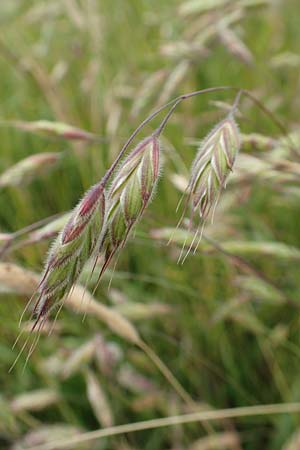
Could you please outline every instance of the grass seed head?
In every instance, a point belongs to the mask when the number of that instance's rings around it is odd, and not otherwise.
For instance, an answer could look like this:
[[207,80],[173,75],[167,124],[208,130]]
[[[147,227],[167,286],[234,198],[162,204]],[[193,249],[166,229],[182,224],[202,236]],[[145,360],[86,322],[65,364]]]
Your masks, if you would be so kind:
[[107,219],[108,227],[105,241],[106,253],[106,261],[123,245],[124,245],[131,230],[143,213],[153,195],[159,178],[160,156],[160,148],[157,136],[150,136],[139,144],[128,156],[121,165],[113,181],[108,194],[107,207],[108,214]]
[[192,201],[193,212],[198,210],[201,218],[205,221],[211,209],[216,203],[223,188],[225,187],[228,176],[233,167],[234,162],[240,146],[240,140],[238,128],[232,114],[228,114],[230,115],[217,125],[204,140],[199,149],[192,166],[191,176],[189,186],[189,191]]
[[43,277],[38,290],[39,299],[37,304],[36,311],[38,320],[47,313],[51,306],[57,304],[68,294],[71,288],[78,278],[86,262],[92,255],[101,239],[105,221],[105,186],[100,182],[93,187],[87,192],[74,210],[65,226],[56,239],[48,257]]

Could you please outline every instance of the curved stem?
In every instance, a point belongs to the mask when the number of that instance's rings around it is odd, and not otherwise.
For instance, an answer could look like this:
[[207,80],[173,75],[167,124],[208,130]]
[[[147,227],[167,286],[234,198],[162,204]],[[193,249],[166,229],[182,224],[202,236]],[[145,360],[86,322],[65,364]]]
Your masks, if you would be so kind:
[[238,108],[239,104],[243,91],[241,90],[240,89],[234,101],[233,105],[231,109],[230,114],[234,115],[236,112]]
[[159,429],[157,428],[207,421],[217,421],[227,419],[246,417],[265,416],[288,414],[298,414],[300,411],[300,403],[281,403],[277,404],[265,404],[232,408],[226,409],[202,411],[194,412],[181,415],[164,417],[138,422],[125,424],[82,433],[74,437],[31,447],[30,450],[60,450],[68,448],[72,445],[77,446],[81,443],[91,442],[105,437],[121,435],[126,433],[130,433],[152,429]]
[[[116,159],[108,170],[104,176],[101,181],[102,184],[105,184],[113,173],[118,164],[129,146],[137,134],[154,118],[161,112],[169,106],[174,105],[175,107],[171,108],[172,111],[170,115],[168,113],[168,119],[175,108],[181,101],[201,94],[221,91],[230,90],[239,91],[240,89],[235,87],[229,86],[220,86],[218,87],[208,88],[181,95],[182,96],[177,97],[159,108],[152,113],[138,126],[125,143]],[[166,123],[163,125],[163,128]]]
[[182,100],[183,99],[178,99],[174,104],[165,117],[158,128],[157,128],[153,134],[154,136],[159,137],[160,135],[163,131],[169,119],[178,105]]
[[138,345],[148,356],[167,380],[177,393],[187,405],[192,405],[195,403],[191,397],[185,390],[170,370],[165,364],[151,348],[145,342],[141,340]]
[[172,106],[170,110],[158,128],[153,134],[155,136],[159,136],[162,132],[175,109],[182,101],[202,94],[231,90],[239,93],[238,94],[233,105],[233,114],[236,109],[242,95],[244,95],[250,99],[264,114],[268,116],[275,125],[279,128],[282,133],[288,140],[292,151],[299,156],[297,151],[290,137],[286,128],[279,119],[250,92],[247,90],[232,86],[219,86],[195,91],[179,96],[165,104],[153,112],[138,126],[125,143],[122,148],[117,157],[102,179],[101,182],[104,186],[111,176],[131,143],[138,133],[153,119],[161,112],[168,107]]

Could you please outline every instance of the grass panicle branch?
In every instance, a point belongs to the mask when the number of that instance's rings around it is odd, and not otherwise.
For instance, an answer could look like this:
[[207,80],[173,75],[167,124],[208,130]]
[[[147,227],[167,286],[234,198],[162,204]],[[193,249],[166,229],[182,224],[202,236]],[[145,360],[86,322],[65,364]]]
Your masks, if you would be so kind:
[[[192,200],[193,215],[198,209],[202,221],[206,219],[212,207],[216,205],[221,192],[225,186],[229,173],[232,169],[240,144],[238,129],[234,117],[241,95],[247,95],[259,108],[261,103],[246,91],[230,86],[221,86],[187,93],[175,98],[152,113],[140,124],[125,143],[116,159],[100,181],[87,192],[71,214],[69,219],[52,246],[37,291],[33,297],[35,301],[32,316],[36,317],[32,328],[40,330],[51,309],[58,306],[62,307],[63,302],[80,276],[86,262],[95,254],[95,265],[100,252],[104,257],[104,261],[95,290],[100,279],[116,252],[123,248],[133,227],[141,217],[155,191],[159,176],[161,160],[159,138],[176,107],[183,101],[202,94],[231,90],[238,93],[232,109],[228,116],[216,126],[203,142],[199,149],[193,164],[189,186],[189,196]],[[160,125],[149,137],[144,140],[122,161],[124,155],[134,138],[151,120],[168,107],[171,107]],[[272,118],[272,114],[266,107],[260,108]]]
[[69,439],[32,447],[30,450],[62,450],[67,448],[71,445],[77,445],[84,442],[90,442],[107,437],[144,430],[185,424],[206,421],[214,421],[222,419],[262,416],[269,416],[284,414],[296,414],[300,412],[300,403],[285,403],[281,404],[277,404],[259,405],[233,408],[220,410],[195,412],[182,415],[167,417],[126,424],[84,433],[71,440]]

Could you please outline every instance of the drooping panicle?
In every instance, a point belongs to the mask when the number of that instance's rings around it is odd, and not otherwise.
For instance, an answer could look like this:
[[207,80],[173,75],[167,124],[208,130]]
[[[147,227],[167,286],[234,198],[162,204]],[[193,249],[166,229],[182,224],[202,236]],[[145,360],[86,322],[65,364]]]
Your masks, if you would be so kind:
[[78,278],[86,262],[98,248],[105,229],[105,208],[106,200],[105,185],[100,181],[87,192],[79,203],[75,208],[68,221],[56,239],[51,249],[45,266],[44,273],[38,289],[38,300],[34,311],[37,316],[37,322],[45,315],[52,306],[59,304],[70,291],[73,285]]
[[202,142],[192,165],[191,174],[188,189],[192,204],[192,209],[193,213],[199,211],[200,218],[205,220],[209,214],[211,208],[215,206],[218,201],[221,191],[226,185],[229,174],[233,167],[235,159],[240,147],[240,139],[238,127],[235,121],[232,113],[231,113],[216,126]]
[[128,156],[121,165],[115,176],[108,192],[107,205],[107,228],[104,245],[106,252],[104,270],[117,250],[124,245],[131,230],[143,213],[155,191],[159,176],[160,168],[160,146],[158,137],[152,135],[140,143]]

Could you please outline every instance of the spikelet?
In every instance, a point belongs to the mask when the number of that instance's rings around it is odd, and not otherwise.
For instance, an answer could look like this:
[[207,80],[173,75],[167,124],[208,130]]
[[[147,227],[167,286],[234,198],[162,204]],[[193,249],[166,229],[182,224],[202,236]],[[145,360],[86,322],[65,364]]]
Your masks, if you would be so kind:
[[193,215],[198,210],[201,220],[205,221],[212,207],[216,205],[222,190],[226,185],[228,176],[233,167],[237,153],[240,147],[240,139],[237,125],[231,112],[227,117],[216,126],[202,142],[192,165],[191,176],[188,189],[192,204]]
[[105,260],[100,276],[103,272],[118,249],[123,247],[127,239],[130,232],[143,213],[153,195],[159,177],[160,161],[160,148],[158,138],[154,135],[147,138],[138,145],[128,156],[121,165],[109,189],[107,201],[107,232],[104,240]]
[[36,315],[36,325],[46,315],[51,307],[60,303],[69,292],[80,274],[86,262],[92,255],[95,250],[99,251],[97,244],[100,243],[105,221],[105,187],[101,181],[90,189],[85,195],[74,210],[66,225],[56,239],[50,252],[45,268],[44,273],[37,292],[38,298],[34,311]]

